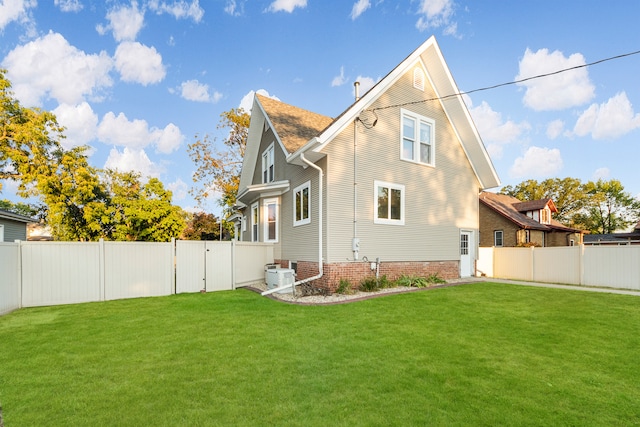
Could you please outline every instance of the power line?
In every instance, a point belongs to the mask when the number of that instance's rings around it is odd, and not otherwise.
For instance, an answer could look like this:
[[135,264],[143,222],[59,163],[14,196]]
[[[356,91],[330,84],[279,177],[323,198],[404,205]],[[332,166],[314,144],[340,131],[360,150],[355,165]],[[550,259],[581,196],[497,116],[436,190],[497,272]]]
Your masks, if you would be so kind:
[[418,104],[434,101],[443,100],[459,96],[466,95],[477,92],[489,90],[520,83],[532,80],[559,74],[570,71],[595,65],[609,61],[626,57],[638,54],[640,54],[640,50],[631,52],[606,58],[589,63],[571,67],[544,74],[541,74],[517,80],[480,88],[468,91],[464,91],[439,97],[397,104],[374,108],[366,111],[370,111],[375,113],[376,110],[382,110],[392,108]]

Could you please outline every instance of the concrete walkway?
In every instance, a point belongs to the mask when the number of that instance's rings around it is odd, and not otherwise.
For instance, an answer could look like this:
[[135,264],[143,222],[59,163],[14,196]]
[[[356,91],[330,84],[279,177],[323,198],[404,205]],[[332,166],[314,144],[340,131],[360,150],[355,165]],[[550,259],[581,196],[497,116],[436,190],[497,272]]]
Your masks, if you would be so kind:
[[533,282],[501,279],[485,277],[480,278],[476,277],[463,279],[467,282],[483,282],[504,283],[517,285],[553,288],[572,290],[592,292],[608,293],[628,295],[636,296],[640,296],[640,291],[609,288],[594,287],[571,285],[555,284],[549,283]]

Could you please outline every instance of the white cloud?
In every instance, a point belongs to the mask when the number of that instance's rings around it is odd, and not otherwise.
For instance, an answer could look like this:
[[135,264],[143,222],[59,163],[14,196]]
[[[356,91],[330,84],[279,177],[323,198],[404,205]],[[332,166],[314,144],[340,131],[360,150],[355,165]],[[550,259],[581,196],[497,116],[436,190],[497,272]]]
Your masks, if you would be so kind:
[[[494,111],[484,100],[479,107],[470,108],[470,112],[481,136],[483,140],[487,145],[487,149],[492,157],[501,158],[503,151],[503,146],[512,142],[518,141],[521,137],[523,133],[531,129],[530,124],[525,121],[518,123],[511,120],[503,121],[501,113]],[[470,106],[470,98],[466,103]]]
[[346,82],[346,79],[344,73],[344,68],[345,67],[341,66],[339,75],[333,78],[331,85],[332,87],[341,86]]
[[635,114],[632,106],[624,91],[613,96],[605,103],[599,105],[594,103],[586,110],[579,117],[574,128],[574,133],[579,136],[584,136],[591,133],[593,139],[614,139],[624,135],[635,129],[640,127],[640,114]]
[[238,107],[241,108],[246,112],[251,113],[251,109],[253,104],[254,97],[256,93],[261,95],[267,97],[280,101],[278,97],[271,95],[264,89],[260,89],[257,91],[251,91],[246,94],[242,99]]
[[149,47],[136,42],[123,42],[117,47],[114,58],[116,69],[120,72],[122,81],[139,83],[145,86],[149,84],[157,83],[164,79],[166,73],[164,65],[162,63],[162,56],[158,53],[154,47]]
[[104,166],[105,169],[112,169],[122,172],[126,172],[130,171],[139,172],[143,178],[150,177],[154,177],[158,178],[162,172],[162,168],[152,162],[143,149],[134,149],[125,147],[122,153],[115,148],[112,148]]
[[355,81],[359,82],[360,83],[359,90],[360,96],[362,96],[370,90],[376,84],[379,79],[378,80],[374,80],[373,78],[359,75],[356,79]]
[[555,175],[563,168],[563,162],[560,151],[556,149],[545,148],[532,146],[525,153],[523,157],[517,157],[509,172],[511,178],[536,177],[547,177]]
[[83,9],[83,6],[80,0],[54,0],[54,4],[60,8],[63,12],[77,12]]
[[371,4],[370,5],[370,0],[358,0],[353,6],[351,14],[351,19],[353,20],[357,19],[360,15],[370,8]]
[[168,13],[178,19],[191,19],[197,23],[201,21],[204,15],[204,11],[199,4],[199,0],[194,0],[190,2],[183,0],[165,1],[151,0],[148,4],[149,9],[158,14]]
[[205,84],[201,84],[198,80],[190,80],[182,83],[180,88],[181,96],[185,99],[192,101],[201,102],[209,102],[216,103],[224,96],[220,93],[215,91],[211,95],[209,92],[209,86]]
[[135,150],[139,150],[151,144],[155,144],[158,151],[167,154],[178,148],[184,139],[184,137],[178,127],[171,123],[167,125],[164,129],[153,128],[149,129],[148,123],[144,120],[139,119],[129,120],[124,113],[119,113],[117,117],[113,112],[109,112],[103,118],[97,129],[97,136],[102,142],[112,145],[123,146]]
[[85,145],[95,138],[98,124],[98,117],[87,102],[83,102],[77,105],[61,104],[52,111],[55,115],[59,124],[66,128],[64,133],[66,137],[62,142],[63,147],[67,149],[77,146]]
[[240,16],[243,14],[244,8],[244,3],[241,3],[238,7],[236,0],[227,0],[226,5],[224,9],[225,12],[232,16]]
[[112,60],[104,51],[97,54],[90,55],[70,45],[64,37],[57,33],[50,32],[46,35],[14,49],[2,60],[2,67],[9,69],[8,76],[12,82],[14,94],[26,106],[40,106],[45,96],[56,99],[59,103],[76,104],[81,103],[86,97],[98,99],[102,90],[113,85],[109,73],[113,66]]
[[601,167],[603,168],[599,168],[593,173],[592,178],[593,181],[597,181],[601,179],[605,180],[610,178],[610,170],[605,167]]
[[[580,105],[590,101],[595,95],[595,87],[591,82],[585,67],[553,75],[534,79],[517,84],[527,88],[523,99],[524,105],[536,111],[551,110],[560,110]],[[527,48],[524,55],[519,64],[519,73],[515,79],[520,80],[569,68],[586,64],[584,57],[578,53],[573,54],[566,58],[560,50],[549,53],[548,49],[541,49],[534,53]]]
[[551,122],[547,125],[547,127],[546,134],[548,138],[552,140],[555,139],[563,133],[564,129],[564,125],[565,125],[563,121],[558,119]]
[[181,144],[185,138],[178,127],[172,123],[170,123],[161,130],[159,129],[153,130],[152,135],[158,151],[162,153],[168,154],[176,150]]
[[37,0],[4,0],[0,5],[0,31],[4,29],[10,22],[17,21],[23,23],[28,23],[31,19],[29,16],[29,9],[37,8]]
[[301,8],[305,8],[307,5],[307,0],[274,0],[266,11],[274,12],[283,11],[290,13],[297,7]]
[[114,39],[118,42],[125,41],[132,41],[136,39],[137,35],[144,25],[144,12],[139,10],[137,6],[137,2],[133,1],[130,6],[119,6],[109,11],[106,17],[109,22],[108,26],[98,25],[95,29],[103,36],[108,30],[112,30]]
[[172,201],[182,200],[186,199],[188,192],[188,185],[179,178],[177,180],[171,183],[167,184],[166,188],[172,192]]
[[455,4],[453,0],[420,0],[418,11],[418,15],[422,15],[416,23],[416,28],[421,31],[443,27],[445,28],[445,34],[454,36],[458,25],[450,20],[454,13],[454,8]]

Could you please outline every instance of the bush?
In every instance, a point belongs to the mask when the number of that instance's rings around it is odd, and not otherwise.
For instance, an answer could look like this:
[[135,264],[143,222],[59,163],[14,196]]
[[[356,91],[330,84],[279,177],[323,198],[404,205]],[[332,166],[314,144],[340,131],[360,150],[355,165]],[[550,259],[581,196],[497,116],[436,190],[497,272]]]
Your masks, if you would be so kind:
[[353,291],[351,282],[347,279],[340,279],[339,284],[336,290],[337,295],[338,294],[349,295],[353,293]]
[[364,279],[360,282],[359,287],[358,289],[363,292],[374,292],[380,289],[378,281],[375,277],[369,277]]
[[414,287],[420,288],[427,287],[435,284],[439,284],[446,283],[446,281],[440,278],[437,273],[433,273],[427,277],[416,276],[412,275],[403,275],[399,278],[395,282],[397,286]]

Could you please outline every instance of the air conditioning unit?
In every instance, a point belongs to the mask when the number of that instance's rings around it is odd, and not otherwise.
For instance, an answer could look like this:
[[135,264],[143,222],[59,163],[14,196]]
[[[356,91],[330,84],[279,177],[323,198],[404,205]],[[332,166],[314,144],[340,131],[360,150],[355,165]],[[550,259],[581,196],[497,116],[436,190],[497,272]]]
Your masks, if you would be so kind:
[[[295,280],[294,269],[276,268],[274,269],[267,269],[265,272],[265,279],[268,289],[278,288],[293,284]],[[291,288],[290,286],[282,290],[275,292],[282,293],[291,292]]]

